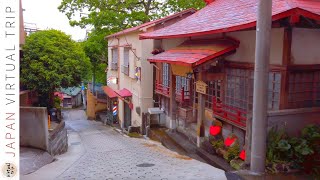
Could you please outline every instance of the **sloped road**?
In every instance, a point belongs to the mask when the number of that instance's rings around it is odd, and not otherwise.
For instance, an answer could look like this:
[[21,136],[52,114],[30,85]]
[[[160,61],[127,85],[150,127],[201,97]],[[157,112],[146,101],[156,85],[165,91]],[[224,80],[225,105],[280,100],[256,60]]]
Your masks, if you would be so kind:
[[176,153],[167,149],[157,142],[143,139],[132,138],[124,136],[117,132],[112,128],[101,123],[87,120],[82,110],[73,110],[64,113],[69,136],[69,151],[65,154],[57,157],[56,161],[21,179],[59,179],[63,180],[80,179],[100,180],[102,179],[119,180],[123,179],[134,180],[138,179],[153,180],[171,180],[180,179],[209,180],[216,179],[221,180],[226,179],[225,172],[209,165]]

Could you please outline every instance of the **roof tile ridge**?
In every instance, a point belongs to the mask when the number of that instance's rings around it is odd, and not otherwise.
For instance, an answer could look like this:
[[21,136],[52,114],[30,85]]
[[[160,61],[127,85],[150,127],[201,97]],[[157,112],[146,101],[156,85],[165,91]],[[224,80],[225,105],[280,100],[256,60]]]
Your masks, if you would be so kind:
[[287,5],[292,8],[294,8],[298,7],[297,2],[296,4],[296,0],[285,0]]

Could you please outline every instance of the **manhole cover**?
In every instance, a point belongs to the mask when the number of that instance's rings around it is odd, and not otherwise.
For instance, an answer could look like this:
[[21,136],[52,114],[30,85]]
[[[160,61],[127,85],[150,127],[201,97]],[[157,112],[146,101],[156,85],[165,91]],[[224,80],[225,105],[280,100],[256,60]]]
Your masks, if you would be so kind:
[[75,142],[71,143],[71,145],[78,145],[82,143],[79,142]]
[[151,167],[155,165],[155,164],[146,163],[142,163],[142,164],[135,165],[138,167]]

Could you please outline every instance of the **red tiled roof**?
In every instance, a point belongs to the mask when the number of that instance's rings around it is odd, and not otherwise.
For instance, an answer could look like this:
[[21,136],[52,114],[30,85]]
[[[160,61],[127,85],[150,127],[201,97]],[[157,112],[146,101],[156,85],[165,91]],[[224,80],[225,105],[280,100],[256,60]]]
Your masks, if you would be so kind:
[[111,98],[113,98],[117,97],[117,95],[115,91],[111,88],[107,86],[103,86],[102,88],[106,95],[107,95]]
[[[145,33],[140,35],[140,39],[154,39],[169,38],[186,37],[233,31],[254,27],[256,26],[257,16],[258,0],[215,0],[215,1],[192,15],[172,25],[153,32]],[[273,0],[272,17],[273,21],[294,15],[300,15],[314,19],[320,20],[320,0]]]
[[120,90],[116,90],[116,93],[123,98],[125,97],[129,97],[133,95],[132,94],[128,89],[124,88]]
[[111,35],[107,36],[106,38],[114,37],[125,34],[132,32],[137,31],[142,28],[154,24],[159,24],[163,22],[167,21],[174,18],[187,13],[192,13],[196,12],[196,10],[192,8],[185,10],[165,17],[160,19],[145,23],[135,27],[129,28]]
[[221,39],[201,40],[188,40],[178,46],[174,48],[164,52],[148,58],[148,61],[153,62],[163,62],[182,65],[187,66],[196,66],[201,64],[209,60],[225,54],[226,53],[233,51],[239,46],[239,41],[229,38],[219,38]]

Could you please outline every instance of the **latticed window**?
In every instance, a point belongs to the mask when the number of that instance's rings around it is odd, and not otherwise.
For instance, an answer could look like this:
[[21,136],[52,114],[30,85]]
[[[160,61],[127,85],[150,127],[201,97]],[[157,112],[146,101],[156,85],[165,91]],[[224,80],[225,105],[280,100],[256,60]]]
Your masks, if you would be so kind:
[[[251,111],[253,107],[253,83],[254,71],[251,69],[235,69],[231,68],[226,70],[226,89],[224,97],[225,102],[224,103],[229,106],[236,108],[243,111]],[[268,110],[279,110],[280,100],[281,75],[280,72],[269,72],[268,95]]]
[[117,70],[118,68],[118,48],[113,48],[112,51],[112,55],[111,66],[111,70]]
[[226,72],[226,88],[224,100],[225,100],[225,104],[234,108],[236,108],[243,111],[247,111],[252,108],[253,84],[253,70],[243,69],[227,69]]
[[268,94],[268,109],[271,110],[279,110],[280,104],[280,98],[281,80],[281,73],[279,72],[269,72],[269,77]]
[[162,82],[163,86],[168,87],[170,86],[170,75],[169,64],[165,63],[163,63],[162,79]]
[[222,80],[217,80],[213,81],[207,81],[206,84],[208,85],[207,88],[207,93],[206,97],[205,106],[207,108],[212,109],[212,103],[213,97],[217,97],[220,101],[221,99],[221,92],[222,84]]
[[182,90],[182,86],[183,87],[185,91],[190,91],[190,85],[189,81],[191,81],[185,77],[177,76],[176,77],[176,92],[180,92]]
[[297,108],[316,107],[320,107],[320,74],[319,70],[314,72],[291,72],[289,75],[289,87],[288,104],[288,108]]

